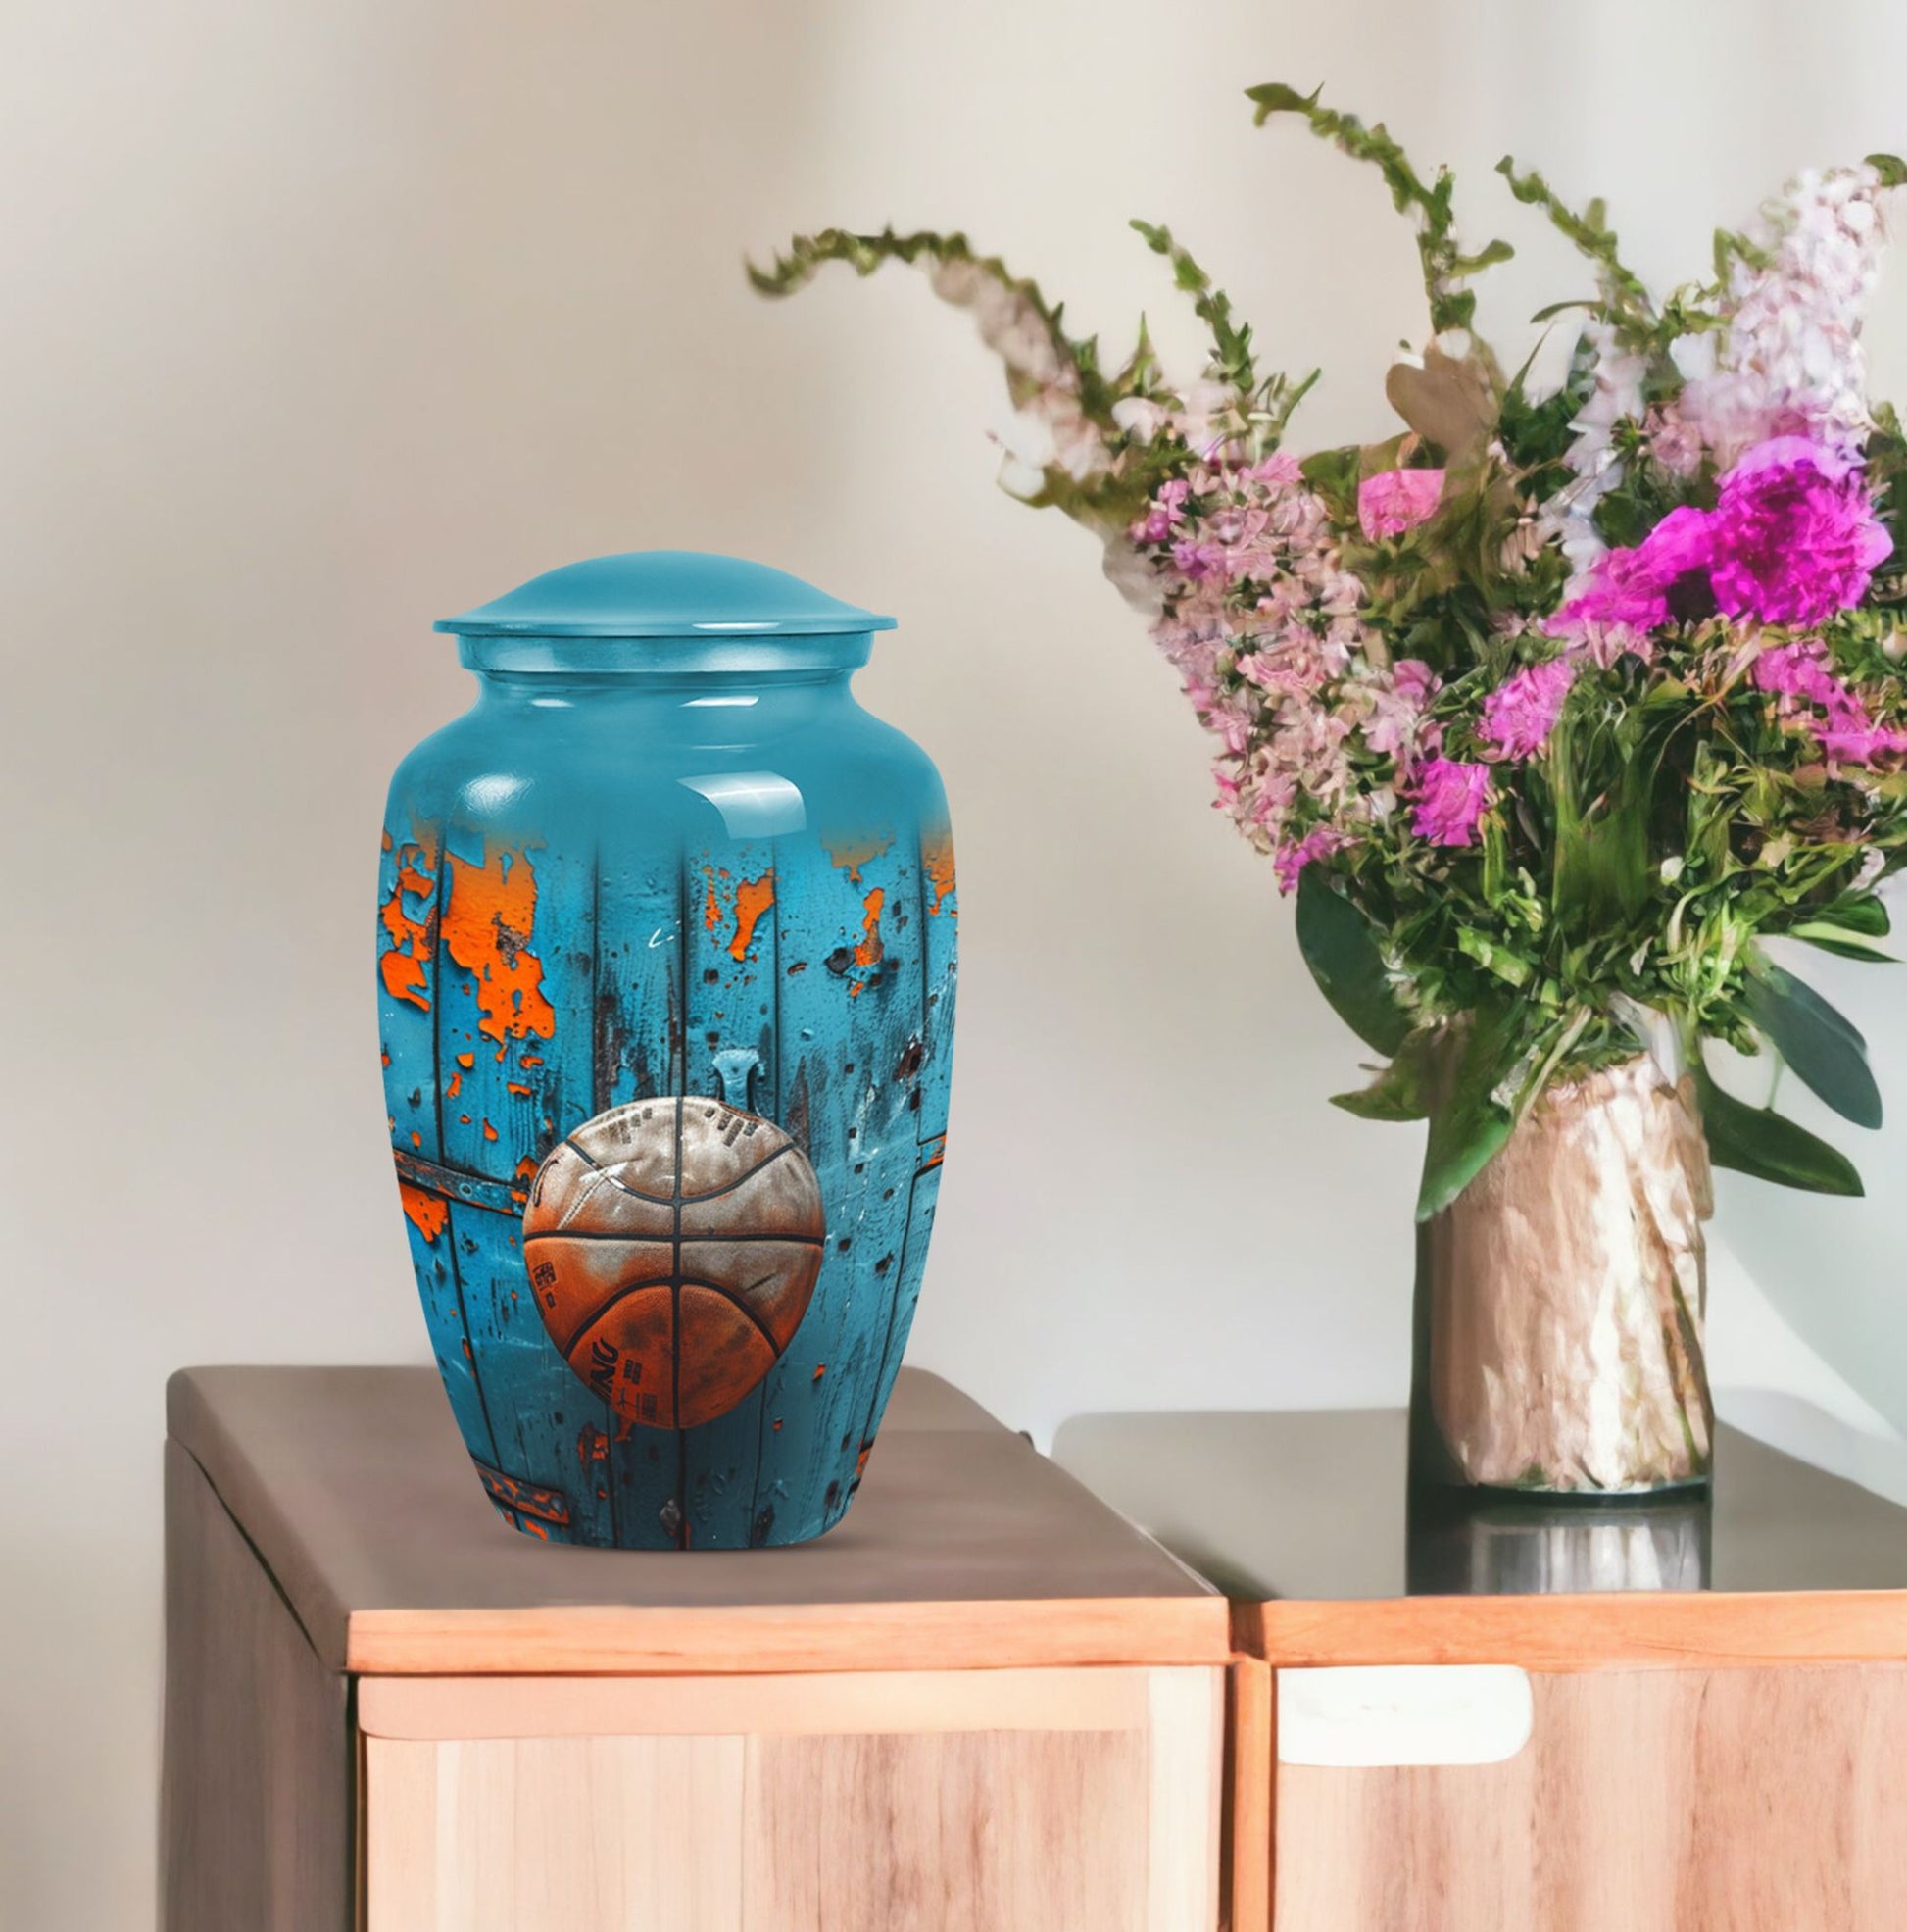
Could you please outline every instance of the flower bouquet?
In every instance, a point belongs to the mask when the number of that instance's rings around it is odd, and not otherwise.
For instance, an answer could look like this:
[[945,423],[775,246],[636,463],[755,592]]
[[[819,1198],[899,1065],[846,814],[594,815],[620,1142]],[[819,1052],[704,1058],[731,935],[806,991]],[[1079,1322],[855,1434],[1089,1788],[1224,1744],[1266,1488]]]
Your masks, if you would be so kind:
[[1875,887],[1907,857],[1907,580],[1896,539],[1907,446],[1892,409],[1868,400],[1858,332],[1883,239],[1885,192],[1907,175],[1892,156],[1799,178],[1745,233],[1718,232],[1711,277],[1657,298],[1624,263],[1600,203],[1570,208],[1540,175],[1500,163],[1511,195],[1542,212],[1589,261],[1594,292],[1534,318],[1580,317],[1566,374],[1544,392],[1473,332],[1473,278],[1512,251],[1459,242],[1447,170],[1426,180],[1388,133],[1279,84],[1250,89],[1258,120],[1289,115],[1380,173],[1416,230],[1431,340],[1390,371],[1385,392],[1403,427],[1383,442],[1296,455],[1284,447],[1290,417],[1312,382],[1260,372],[1250,328],[1167,228],[1134,223],[1210,329],[1211,361],[1198,381],[1173,383],[1146,339],[1113,371],[1031,283],[954,234],[819,232],[753,275],[763,293],[790,293],[825,263],[918,265],[999,354],[1030,443],[1009,461],[1007,486],[1091,527],[1214,741],[1217,802],[1295,897],[1300,949],[1331,1006],[1386,1064],[1338,1105],[1376,1120],[1427,1119],[1417,1327],[1418,1421],[1444,1472],[1469,1482],[1595,1492],[1704,1480],[1711,1428],[1701,1340],[1709,1161],[1801,1189],[1858,1193],[1848,1159],[1791,1119],[1725,1092],[1702,1063],[1704,1040],[1774,1058],[1851,1122],[1879,1125],[1882,1105],[1857,1029],[1761,947],[1777,933],[1858,959],[1880,959],[1889,920]]

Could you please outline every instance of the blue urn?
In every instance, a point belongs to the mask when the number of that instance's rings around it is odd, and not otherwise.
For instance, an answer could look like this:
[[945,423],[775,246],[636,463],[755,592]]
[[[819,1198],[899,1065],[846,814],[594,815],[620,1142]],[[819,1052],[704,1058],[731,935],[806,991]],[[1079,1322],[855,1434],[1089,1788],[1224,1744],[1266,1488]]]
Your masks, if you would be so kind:
[[796,1543],[825,1533],[851,1505],[900,1364],[926,1263],[945,1139],[954,1001],[956,901],[946,798],[930,759],[856,704],[850,681],[891,620],[841,602],[781,571],[725,557],[658,551],[601,558],[553,571],[436,628],[455,633],[477,702],[411,752],[394,775],[382,838],[377,990],[390,1134],[415,1268],[436,1362],[477,1476],[507,1522],[544,1540],[634,1549],[736,1549]]

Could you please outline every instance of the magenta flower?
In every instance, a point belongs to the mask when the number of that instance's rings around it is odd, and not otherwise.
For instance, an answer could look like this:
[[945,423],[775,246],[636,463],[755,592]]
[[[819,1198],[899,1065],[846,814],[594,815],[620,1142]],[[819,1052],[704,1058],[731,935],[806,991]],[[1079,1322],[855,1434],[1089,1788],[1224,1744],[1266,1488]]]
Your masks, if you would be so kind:
[[1412,829],[1417,835],[1438,846],[1460,847],[1474,843],[1477,823],[1486,806],[1491,768],[1485,764],[1459,762],[1439,757],[1426,762],[1418,771],[1413,788]]
[[1357,503],[1359,521],[1365,535],[1372,540],[1398,537],[1427,520],[1438,508],[1445,475],[1442,470],[1392,470],[1365,477],[1359,485]]
[[1834,449],[1801,436],[1766,440],[1747,452],[1725,479],[1713,513],[1685,506],[1670,513],[1638,547],[1608,552],[1598,561],[1583,593],[1562,608],[1548,627],[1559,634],[1611,625],[1635,635],[1713,614],[1769,623],[1811,624],[1862,601],[1875,569],[1891,551],[1891,540],[1877,519],[1859,466]]
[[1288,895],[1296,889],[1301,874],[1306,866],[1316,860],[1324,858],[1351,843],[1350,839],[1330,826],[1319,825],[1300,839],[1280,844],[1273,856],[1273,863],[1281,893]]
[[1834,714],[1813,727],[1828,757],[1842,763],[1869,766],[1882,756],[1892,757],[1907,753],[1907,730],[1875,724],[1857,701],[1845,711]]
[[1480,736],[1487,750],[1497,760],[1522,762],[1541,751],[1547,742],[1577,672],[1568,659],[1558,658],[1518,670],[1484,701]]
[[1837,452],[1804,437],[1781,436],[1748,450],[1723,482],[1715,518],[1718,539],[1709,574],[1718,608],[1730,617],[1750,617],[1766,623],[1810,624],[1857,604],[1867,592],[1873,571],[1891,553],[1891,540],[1877,519],[1859,467]]
[[1548,625],[1553,632],[1592,626],[1615,627],[1639,635],[1668,625],[1672,613],[1672,598],[1693,581],[1698,593],[1706,594],[1706,575],[1713,561],[1715,536],[1711,515],[1690,507],[1681,507],[1667,515],[1637,547],[1607,551],[1598,561],[1583,593],[1562,608]]

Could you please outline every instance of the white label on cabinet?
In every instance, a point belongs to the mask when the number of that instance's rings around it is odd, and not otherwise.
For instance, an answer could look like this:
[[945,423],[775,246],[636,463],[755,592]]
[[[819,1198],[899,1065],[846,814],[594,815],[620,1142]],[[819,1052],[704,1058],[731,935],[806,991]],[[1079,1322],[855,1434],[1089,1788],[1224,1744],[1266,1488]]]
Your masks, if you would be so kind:
[[1534,1719],[1530,1679],[1522,1669],[1505,1665],[1430,1665],[1420,1666],[1288,1668],[1277,1671],[1278,1759],[1288,1764],[1351,1767],[1486,1764],[1514,1759],[1529,1740]]

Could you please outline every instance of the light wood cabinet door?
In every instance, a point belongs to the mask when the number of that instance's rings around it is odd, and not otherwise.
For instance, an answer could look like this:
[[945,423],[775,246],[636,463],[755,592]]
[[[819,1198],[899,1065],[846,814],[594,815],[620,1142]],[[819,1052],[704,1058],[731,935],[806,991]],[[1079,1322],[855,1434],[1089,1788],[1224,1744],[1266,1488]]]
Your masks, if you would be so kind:
[[1215,1932],[1225,1673],[1190,1666],[830,1674],[752,1678],[363,1679],[362,1684],[367,1932]]
[[1871,1662],[1758,1668],[1607,1670],[1534,1676],[1530,1740],[1514,1758],[1491,1764],[1363,1766],[1281,1763],[1276,1767],[1275,1925],[1277,1932],[1898,1932],[1907,1915],[1907,1663]]

